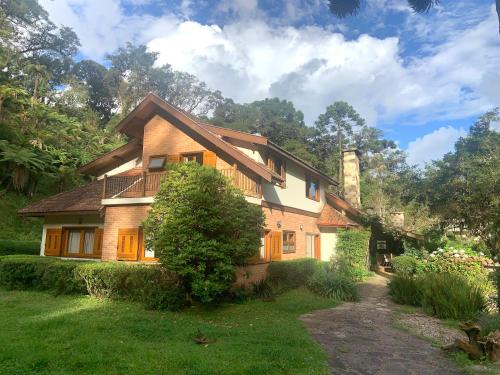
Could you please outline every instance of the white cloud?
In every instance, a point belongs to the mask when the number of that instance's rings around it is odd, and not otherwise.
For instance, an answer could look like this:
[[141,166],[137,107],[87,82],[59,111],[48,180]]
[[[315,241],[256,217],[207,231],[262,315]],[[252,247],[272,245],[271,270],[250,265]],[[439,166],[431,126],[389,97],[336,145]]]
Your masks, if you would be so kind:
[[426,163],[439,159],[448,152],[453,150],[455,142],[461,137],[467,136],[467,131],[461,128],[457,129],[451,126],[446,127],[441,127],[430,133],[416,139],[415,141],[409,142],[407,150],[408,157],[407,160],[410,165],[414,165],[415,164],[421,167],[425,166]]
[[[134,16],[126,15],[118,0],[105,0],[85,2],[81,0],[55,1],[41,0],[57,24],[64,24],[74,27],[82,42],[82,54],[98,60],[127,41],[147,44],[150,49],[159,53],[159,64],[169,63],[176,69],[195,74],[212,88],[221,90],[225,95],[243,103],[275,95],[293,101],[298,108],[304,111],[307,123],[311,124],[326,107],[336,100],[348,100],[372,125],[383,121],[392,122],[402,115],[417,123],[435,119],[454,119],[484,112],[500,102],[500,93],[495,84],[500,81],[500,41],[498,37],[496,15],[492,7],[489,15],[464,30],[455,29],[454,34],[447,34],[444,42],[429,49],[425,57],[417,57],[405,62],[400,40],[396,37],[381,39],[366,35],[348,41],[332,27],[303,26],[299,27],[278,25],[263,18],[255,0],[224,1],[218,10],[237,15],[232,22],[223,26],[203,24],[186,20],[186,14],[167,14]],[[297,14],[301,1],[296,0],[286,9],[290,15]],[[402,2],[395,0],[387,3],[406,12]],[[190,9],[190,1],[184,1],[186,9]],[[320,3],[313,1],[313,7]]]

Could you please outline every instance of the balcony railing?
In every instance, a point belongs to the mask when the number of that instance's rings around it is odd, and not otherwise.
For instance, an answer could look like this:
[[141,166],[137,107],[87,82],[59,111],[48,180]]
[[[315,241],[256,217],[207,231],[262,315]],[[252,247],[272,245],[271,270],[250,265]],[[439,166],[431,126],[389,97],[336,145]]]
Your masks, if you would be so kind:
[[261,193],[261,184],[254,179],[246,175],[239,170],[235,168],[228,169],[223,169],[219,170],[223,175],[227,177],[232,181],[233,185],[241,189],[246,196],[260,197]]
[[[103,199],[118,198],[134,198],[154,196],[159,189],[162,178],[166,176],[167,172],[161,172],[147,173],[145,172],[141,174],[133,176],[104,176],[103,191],[102,195]],[[243,191],[244,195],[255,197],[259,197],[261,193],[261,185],[256,180],[246,175],[240,171],[234,168],[219,170],[222,174],[230,179],[234,186],[238,187]]]
[[166,172],[158,172],[154,173],[144,173],[134,176],[105,176],[103,187],[103,199],[114,198],[130,198],[147,197],[155,195],[159,188],[162,179],[166,174]]

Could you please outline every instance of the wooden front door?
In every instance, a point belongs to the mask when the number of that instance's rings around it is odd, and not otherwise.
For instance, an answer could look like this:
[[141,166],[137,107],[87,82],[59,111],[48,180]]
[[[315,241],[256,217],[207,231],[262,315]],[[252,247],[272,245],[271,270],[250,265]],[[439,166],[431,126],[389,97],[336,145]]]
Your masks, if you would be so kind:
[[138,246],[139,242],[138,240],[139,236],[139,232],[138,228],[123,228],[118,231],[117,257],[118,260],[125,260],[134,261],[138,259]]
[[280,231],[273,231],[271,232],[270,233],[270,248],[271,260],[279,260],[281,259],[282,251],[282,232]]

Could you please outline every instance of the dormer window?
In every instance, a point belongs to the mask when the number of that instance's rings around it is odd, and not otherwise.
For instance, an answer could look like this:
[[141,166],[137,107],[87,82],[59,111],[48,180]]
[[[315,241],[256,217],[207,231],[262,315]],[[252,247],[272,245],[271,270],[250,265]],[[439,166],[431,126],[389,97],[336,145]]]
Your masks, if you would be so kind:
[[164,167],[166,158],[165,156],[153,156],[155,157],[150,157],[148,167],[148,169],[161,169]]
[[320,199],[320,191],[319,180],[309,175],[306,175],[306,197],[313,200],[319,201]]

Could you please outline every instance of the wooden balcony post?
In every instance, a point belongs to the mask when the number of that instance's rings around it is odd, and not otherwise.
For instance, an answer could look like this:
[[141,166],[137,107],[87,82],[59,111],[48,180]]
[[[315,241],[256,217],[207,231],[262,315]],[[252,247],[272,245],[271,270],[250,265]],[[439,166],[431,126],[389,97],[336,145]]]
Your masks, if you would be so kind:
[[107,174],[105,174],[103,180],[103,186],[102,195],[102,199],[105,199],[106,197],[106,192],[107,178]]
[[237,169],[237,165],[235,162],[233,165],[233,184],[236,186],[238,186]]
[[146,195],[146,178],[147,176],[146,171],[143,171],[142,174],[142,197],[145,197]]

